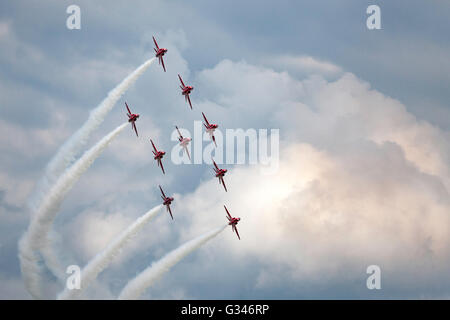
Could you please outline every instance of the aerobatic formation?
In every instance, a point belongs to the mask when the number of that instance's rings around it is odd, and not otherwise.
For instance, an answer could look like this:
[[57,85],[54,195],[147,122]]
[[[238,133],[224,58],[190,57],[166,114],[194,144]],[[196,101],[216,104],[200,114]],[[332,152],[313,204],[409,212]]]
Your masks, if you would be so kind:
[[[193,90],[193,86],[186,85],[179,73],[178,77],[181,83],[180,87],[182,91],[181,93],[185,96],[185,100],[189,103],[190,109],[193,110],[192,105],[190,95]],[[154,158],[157,162],[158,167],[160,167],[164,175],[165,172],[162,160],[165,154],[165,151],[157,149],[152,139],[150,139],[153,149],[152,151]],[[209,122],[203,111],[202,115],[205,122],[204,127],[217,148],[216,138],[215,140],[214,132],[219,126],[218,124],[214,124]],[[224,177],[228,170],[219,168],[215,161],[213,160],[215,176],[219,179],[219,184],[223,185],[225,191],[227,192],[227,188],[225,184]],[[156,47],[155,49],[155,54],[163,68],[165,72],[166,70],[163,58],[164,54],[168,52],[167,48],[159,48],[156,40],[153,36],[153,40]],[[179,135],[178,139],[180,143],[179,144],[185,151],[190,160],[190,155],[188,149],[188,145],[192,138],[183,137],[179,130],[178,126],[175,126]],[[173,217],[170,205],[173,200],[171,197],[166,197],[160,185],[159,187],[162,194],[163,203],[173,220]],[[240,219],[241,218],[232,218],[225,206],[225,210],[227,211],[229,223],[232,227],[232,231],[235,231],[239,239],[241,239],[237,231],[236,226]],[[135,121],[139,118],[139,114],[132,114],[126,103],[129,120],[132,124],[133,129],[137,132]]]
[[[165,48],[160,48],[153,36],[155,56],[139,67],[120,83],[94,111],[81,129],[76,132],[60,149],[57,154],[52,160],[46,173],[45,183],[38,184],[33,201],[34,216],[27,230],[19,242],[19,253],[22,275],[27,289],[32,296],[37,299],[44,298],[45,294],[42,287],[44,274],[40,266],[40,256],[49,269],[58,279],[63,280],[64,275],[62,264],[52,246],[52,242],[49,236],[52,226],[63,200],[68,192],[83,174],[116,136],[130,123],[135,134],[139,138],[136,122],[141,115],[131,112],[129,105],[125,102],[128,120],[103,138],[81,156],[76,162],[72,163],[68,159],[73,159],[91,134],[100,124],[117,101],[140,75],[157,59],[166,73],[163,56],[169,51]],[[75,292],[66,288],[58,295],[58,299],[71,299],[83,296],[83,292],[110,263],[115,256],[144,225],[157,215],[161,208],[165,207],[172,220],[174,219],[171,205],[175,198],[166,195],[160,184],[159,187],[163,203],[155,207],[139,218],[88,263],[82,271],[83,285],[80,292]],[[197,237],[181,245],[153,264],[126,285],[119,298],[136,298],[157,279],[185,256],[199,247],[217,235],[229,225],[241,240],[236,226],[240,219],[231,216],[226,206],[224,205],[227,215],[228,223]],[[166,152],[157,148],[154,141],[150,138],[153,156],[164,175],[165,171],[162,160]],[[184,83],[182,77],[178,74],[181,92],[192,111],[193,109],[190,95],[194,88]],[[191,160],[188,148],[191,138],[183,136],[176,125],[179,145]],[[210,123],[202,111],[205,129],[217,148],[214,131],[219,125]],[[213,158],[215,176],[227,191],[224,179],[227,170],[219,168]]]

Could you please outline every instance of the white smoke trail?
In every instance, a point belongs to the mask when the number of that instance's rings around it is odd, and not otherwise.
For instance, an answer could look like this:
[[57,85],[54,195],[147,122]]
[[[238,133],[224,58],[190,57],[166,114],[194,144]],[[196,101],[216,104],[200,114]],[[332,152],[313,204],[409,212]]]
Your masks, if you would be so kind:
[[103,121],[106,116],[112,109],[116,103],[127,90],[146,70],[157,58],[153,57],[142,64],[130,74],[120,83],[115,88],[109,92],[107,96],[96,108],[91,111],[87,120],[61,147],[52,159],[47,166],[44,176],[38,184],[36,189],[30,201],[30,207],[35,210],[39,205],[42,198],[48,190],[56,181],[56,180],[73,161],[82,148],[86,143],[91,134]]
[[[67,276],[64,265],[60,257],[55,253],[58,252],[54,246],[53,247],[54,243],[58,243],[59,237],[54,231],[50,230],[48,234],[46,239],[45,244],[40,250],[43,257],[46,265],[53,275],[57,277],[60,282],[63,282]],[[58,240],[54,238],[58,236]]]
[[[130,74],[112,90],[108,94],[106,98],[94,109],[91,112],[88,119],[59,150],[47,166],[44,176],[39,183],[30,201],[30,207],[35,210],[40,201],[50,187],[74,159],[77,154],[84,145],[93,131],[101,124],[108,113],[113,107],[118,100],[126,91],[145,71],[156,58],[151,58],[145,62]],[[56,255],[54,255],[54,249],[49,246],[42,249],[42,253],[51,272],[61,281],[66,275],[62,270],[61,263]]]
[[68,192],[83,174],[116,136],[128,125],[128,121],[118,127],[103,138],[95,145],[83,154],[84,155],[62,174],[43,199],[39,207],[31,218],[31,222],[26,232],[19,241],[19,256],[21,265],[21,269],[27,289],[34,298],[41,298],[39,256],[37,252],[48,245],[48,235],[61,204],[64,198]]
[[128,242],[132,238],[148,223],[161,211],[163,205],[158,205],[140,217],[115,239],[109,243],[107,247],[88,262],[81,272],[81,288],[78,290],[69,290],[67,287],[63,292],[58,295],[58,299],[77,299],[84,291],[111,262]]
[[226,224],[187,242],[169,253],[146,269],[133,279],[129,281],[119,295],[118,300],[133,300],[139,298],[145,290],[149,287],[173,266],[186,256],[200,247],[208,241],[216,236],[226,228],[229,224]]

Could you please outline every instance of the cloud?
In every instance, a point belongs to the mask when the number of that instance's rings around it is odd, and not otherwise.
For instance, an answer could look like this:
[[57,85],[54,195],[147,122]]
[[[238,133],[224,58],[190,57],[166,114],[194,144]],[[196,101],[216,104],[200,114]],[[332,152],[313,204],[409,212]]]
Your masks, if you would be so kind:
[[[243,241],[238,241],[231,232],[225,231],[225,241],[215,240],[214,245],[201,250],[197,257],[209,256],[211,270],[234,268],[242,260],[252,261],[253,279],[240,278],[238,282],[251,283],[256,291],[270,290],[287,281],[298,284],[307,283],[313,287],[341,281],[354,284],[369,264],[379,264],[392,282],[400,287],[415,279],[426,284],[444,271],[448,256],[447,213],[450,207],[448,199],[448,133],[413,117],[404,105],[370,88],[369,84],[346,72],[335,81],[327,81],[320,74],[298,79],[286,73],[247,63],[224,60],[212,68],[203,70],[193,77],[203,92],[196,105],[202,110],[212,111],[225,127],[248,127],[252,126],[281,128],[280,169],[274,176],[262,176],[258,166],[236,166],[230,169],[226,179],[229,192],[225,194],[215,179],[206,178],[193,193],[183,194],[174,201],[177,223],[169,230],[166,223],[161,223],[158,232],[149,238],[138,238],[130,251],[120,257],[111,268],[120,275],[126,273],[117,262],[149,249],[162,256],[165,247],[154,246],[160,240],[178,234],[185,240],[203,232],[205,227],[217,225],[218,220],[225,220],[222,204],[226,204],[232,214],[242,218],[239,228]],[[108,242],[131,222],[128,212],[133,212],[133,216],[143,212],[154,199],[146,199],[130,194],[130,190],[147,192],[148,181],[142,174],[134,181],[127,181],[119,187],[127,193],[113,192],[118,179],[113,177],[114,165],[124,164],[123,150],[139,159],[146,159],[143,146],[126,147],[122,142],[108,152],[110,160],[116,161],[88,176],[69,204],[76,204],[76,199],[106,184],[105,197],[88,210],[67,222],[63,232],[75,241],[64,241],[78,261],[85,261],[101,250]],[[156,129],[143,129],[157,135],[165,124],[163,119]],[[204,271],[205,281],[214,281],[215,274]],[[184,295],[189,296],[192,288],[179,286]],[[163,83],[161,93],[171,90],[171,85]],[[105,281],[114,275],[107,273],[101,278]],[[229,261],[215,265],[225,257]],[[99,290],[110,291],[104,284]],[[420,289],[433,291],[423,285]],[[194,291],[194,297],[202,294]]]
[[7,173],[0,172],[0,191],[5,192],[2,196],[0,200],[5,204],[12,206],[19,206],[23,204],[26,200],[34,184],[32,180],[22,179],[17,179],[6,174]]
[[94,256],[99,252],[105,248],[107,244],[129,224],[134,221],[122,213],[111,213],[107,215],[100,212],[89,212],[89,214],[80,215],[74,222],[74,228],[77,232],[76,252],[82,260],[87,260]]
[[[226,204],[232,214],[243,218],[238,227],[243,240],[239,242],[231,231],[225,231],[224,241],[215,241],[213,246],[202,249],[198,254],[198,263],[207,257],[212,270],[234,268],[240,260],[252,261],[255,279],[237,279],[244,283],[252,282],[255,291],[271,290],[289,281],[314,288],[331,283],[345,283],[348,297],[355,297],[354,281],[365,281],[365,268],[371,264],[378,264],[394,288],[404,294],[412,294],[401,289],[416,280],[418,289],[432,294],[437,275],[442,275],[450,258],[448,254],[449,235],[446,228],[450,206],[448,194],[448,133],[412,116],[403,104],[378,92],[352,74],[345,73],[335,81],[328,81],[318,74],[299,80],[285,73],[247,63],[224,60],[212,68],[201,71],[195,79],[205,85],[208,99],[200,102],[202,110],[215,109],[223,123],[246,128],[249,122],[246,115],[256,115],[249,123],[263,126],[269,124],[281,130],[280,168],[274,176],[261,175],[259,166],[236,166],[230,169],[226,179],[229,192],[225,194],[214,178],[207,178],[192,193],[182,194],[175,200],[176,223],[174,229],[161,231],[159,240],[179,232],[182,241],[201,233],[209,226],[215,226],[225,215],[222,205]],[[96,253],[116,234],[132,221],[119,212],[134,212],[133,207],[142,206],[142,198],[127,199],[127,208],[108,210],[109,214],[87,211],[70,223],[70,230],[79,241],[70,244],[82,261]],[[161,248],[153,247],[157,240],[153,238],[144,245],[136,244],[131,251],[137,254],[151,248],[162,255]],[[111,188],[107,207],[99,201],[96,211],[120,204]],[[109,170],[92,174],[97,188]],[[204,271],[205,281],[214,281],[215,274]],[[111,152],[122,164],[123,160],[112,148]],[[137,188],[145,188],[146,183],[134,182]],[[125,262],[132,254],[122,255],[120,261]],[[114,264],[114,272],[122,273],[120,266]],[[189,296],[191,288],[179,287]],[[84,185],[84,190],[89,188],[90,182]],[[143,157],[136,149],[136,156]]]
[[343,72],[342,68],[330,62],[320,60],[316,58],[309,56],[301,56],[283,55],[278,56],[274,56],[267,60],[266,62],[270,64],[290,71],[306,73],[318,73],[324,75],[335,75]]
[[[224,61],[205,73],[213,86],[217,80],[229,79],[222,83],[226,97],[218,91],[209,98],[231,108],[226,113],[235,112],[233,102],[244,101],[250,110],[258,108],[261,115],[274,114],[272,123],[280,124],[282,141],[279,173],[268,177],[261,174],[258,167],[233,167],[226,176],[229,193],[224,193],[214,178],[203,182],[193,193],[185,195],[177,204],[177,210],[184,209],[193,221],[183,232],[186,238],[224,218],[223,204],[227,205],[233,215],[242,217],[239,229],[243,240],[239,242],[231,232],[208,253],[213,261],[220,259],[218,255],[227,255],[234,262],[250,259],[257,260],[255,288],[269,288],[280,281],[292,281],[299,284],[337,283],[343,279],[349,284],[364,277],[366,267],[371,264],[379,264],[394,288],[387,295],[399,290],[403,295],[412,293],[401,288],[415,283],[416,295],[436,289],[436,279],[450,283],[445,270],[450,261],[448,225],[450,221],[449,172],[449,133],[417,119],[401,103],[378,92],[352,74],[346,73],[332,83],[317,75],[300,81],[269,69],[228,61]],[[272,92],[281,93],[276,108],[272,101]],[[256,101],[270,101],[272,112],[265,105],[252,103]],[[271,91],[264,91],[269,82]],[[284,270],[280,280],[278,270]]]
[[[163,215],[156,228],[136,239],[132,249],[121,256],[90,291],[92,298],[114,297],[126,280],[183,239],[187,239],[225,219],[222,204],[226,204],[233,214],[243,219],[239,226],[243,240],[239,242],[229,230],[175,269],[147,297],[243,297],[324,297],[333,292],[333,282],[344,284],[334,292],[336,296],[363,297],[354,287],[365,282],[365,264],[379,262],[391,291],[383,289],[381,294],[387,297],[394,291],[404,296],[448,296],[445,266],[448,258],[445,252],[449,181],[449,133],[420,119],[439,119],[447,129],[445,96],[446,76],[439,68],[445,65],[445,35],[415,23],[400,31],[403,19],[394,20],[397,33],[369,34],[353,26],[362,24],[355,8],[310,5],[302,10],[305,19],[298,19],[298,12],[273,28],[260,28],[260,22],[267,20],[267,7],[261,6],[250,21],[243,12],[255,12],[250,5],[236,18],[232,3],[218,11],[216,5],[196,7],[161,2],[150,7],[143,1],[133,6],[118,4],[108,10],[100,4],[84,4],[83,32],[68,34],[63,22],[65,4],[37,6],[30,11],[27,5],[18,4],[4,12],[15,19],[0,24],[0,41],[5,49],[0,56],[5,71],[0,86],[2,101],[0,147],[2,155],[0,182],[7,205],[18,206],[24,201],[31,185],[56,147],[85,119],[87,110],[96,105],[113,85],[151,53],[153,33],[168,49],[165,75],[158,65],[130,91],[126,98],[141,115],[138,127],[145,138],[137,142],[130,131],[125,133],[74,189],[65,201],[56,229],[61,232],[65,250],[74,254],[73,262],[81,263],[98,251],[89,249],[91,236],[97,250],[136,217],[159,201],[157,183],[182,194],[175,200],[176,220],[169,225]],[[145,140],[157,135],[166,151],[170,150],[169,135],[175,125],[189,129],[193,120],[201,118],[201,110],[224,128],[280,128],[281,167],[274,177],[261,177],[258,167],[231,166],[226,178],[230,193],[224,193],[207,166],[175,166],[167,162],[168,175],[163,177],[151,161]],[[194,88],[193,99],[194,111],[188,113],[182,96],[178,94],[177,72]],[[1,278],[3,296],[25,296],[22,283],[5,280],[12,277],[8,274]],[[4,238],[10,239],[9,221],[20,207],[3,211]],[[123,120],[123,112],[117,109],[98,134]],[[37,16],[46,18],[44,23],[34,23],[35,28],[22,27],[18,21],[33,21]],[[408,7],[415,17],[423,19],[422,6],[415,5]],[[440,99],[443,111],[439,113],[428,104]],[[6,258],[12,269],[18,270],[15,254]],[[409,102],[418,96],[423,98],[414,111]],[[338,26],[334,22],[336,8],[344,19]],[[181,293],[170,295],[168,288],[175,287]],[[408,105],[387,97],[386,93],[398,98]],[[437,59],[422,56],[417,52],[429,53]],[[380,51],[393,53],[380,59]],[[105,231],[100,235],[89,223]],[[392,7],[393,12],[401,12],[402,7]],[[315,19],[325,14],[333,19]],[[444,26],[446,14],[438,17]],[[217,270],[227,270],[218,277]],[[16,227],[22,231],[26,224]]]
[[216,242],[212,262],[217,254],[234,257],[233,261],[255,258],[259,261],[259,274],[258,287],[272,284],[278,274],[270,271],[285,267],[288,271],[281,276],[286,282],[286,277],[298,283],[314,281],[318,283],[337,280],[344,275],[355,280],[370,263],[380,265],[392,281],[393,275],[408,274],[407,282],[435,277],[434,271],[442,273],[450,259],[448,229],[450,203],[447,192],[438,179],[421,173],[408,163],[396,144],[386,143],[380,146],[373,143],[368,143],[345,156],[337,156],[318,150],[308,144],[294,144],[285,150],[278,174],[270,177],[262,176],[257,168],[236,168],[228,174],[229,191],[226,195],[218,188],[215,179],[204,183],[196,191],[181,200],[188,215],[193,217],[192,225],[188,227],[189,234],[197,232],[202,228],[224,218],[224,212],[221,205],[226,204],[233,215],[243,218],[238,227],[243,241],[238,241],[230,231],[223,242]]
[[[319,115],[314,123],[319,129],[313,130],[323,136],[324,140],[334,141],[332,135],[339,137],[346,143],[354,143],[361,139],[366,139],[380,143],[388,141],[393,142],[400,146],[405,154],[405,157],[422,171],[429,174],[439,176],[450,191],[449,179],[450,147],[448,143],[449,132],[438,128],[424,121],[419,120],[409,112],[403,104],[396,100],[385,96],[375,90],[371,90],[369,84],[360,80],[348,72],[337,81],[329,83],[319,82],[318,86],[308,92],[312,94],[313,104]],[[308,117],[302,121],[308,122]],[[341,143],[338,138],[335,143]],[[311,81],[317,84],[317,81]]]

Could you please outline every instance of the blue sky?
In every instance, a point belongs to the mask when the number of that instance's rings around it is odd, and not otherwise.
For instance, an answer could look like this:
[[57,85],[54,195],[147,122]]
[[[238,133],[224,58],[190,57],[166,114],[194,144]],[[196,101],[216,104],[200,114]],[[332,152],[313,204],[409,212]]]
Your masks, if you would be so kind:
[[[222,223],[224,202],[240,218],[241,242],[228,230],[176,266],[142,297],[151,299],[220,298],[446,298],[449,294],[450,280],[446,271],[449,262],[450,122],[449,94],[450,74],[449,4],[439,1],[301,1],[245,2],[119,1],[75,2],[81,9],[81,30],[66,29],[66,9],[72,1],[8,1],[0,4],[0,152],[0,299],[30,298],[21,279],[17,242],[31,220],[27,202],[48,161],[113,87],[153,54],[152,34],[169,50],[165,58],[167,73],[154,63],[123,97],[88,142],[89,147],[124,120],[124,100],[141,116],[137,124],[141,136],[138,140],[130,129],[121,134],[78,182],[66,198],[55,223],[55,245],[66,263],[82,265],[136,218],[159,202],[158,184],[175,197],[174,223],[162,215],[150,224],[99,278],[89,292],[89,298],[114,299],[130,278],[175,246]],[[280,170],[273,176],[262,176],[258,165],[228,165],[227,193],[218,187],[209,165],[176,165],[166,160],[167,175],[163,176],[151,159],[148,138],[153,137],[167,152],[176,143],[169,139],[175,125],[192,131],[195,120],[201,120],[201,111],[224,128],[280,129]],[[365,269],[370,264],[379,264],[383,274],[382,290],[367,290]],[[368,30],[366,8],[372,4],[380,5],[382,30]],[[191,98],[195,110],[190,111],[179,93],[177,73],[195,88]],[[62,288],[48,272],[47,298],[53,298]]]

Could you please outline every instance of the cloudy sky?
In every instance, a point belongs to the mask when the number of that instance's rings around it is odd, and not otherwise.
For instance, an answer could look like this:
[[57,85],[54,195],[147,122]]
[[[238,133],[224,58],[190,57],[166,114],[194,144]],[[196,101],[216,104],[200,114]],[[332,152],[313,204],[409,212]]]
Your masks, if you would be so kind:
[[[175,197],[173,222],[165,212],[145,227],[87,291],[86,298],[114,299],[130,279],[181,243],[225,223],[223,204],[240,220],[241,241],[228,229],[177,265],[141,297],[151,299],[450,298],[450,91],[450,40],[448,36],[450,4],[439,1],[378,1],[381,11],[381,30],[368,30],[366,8],[375,1],[148,1],[44,1],[2,1],[0,7],[0,299],[31,299],[22,279],[17,244],[30,222],[29,200],[50,159],[115,85],[153,55],[152,34],[169,50],[165,57],[166,73],[155,62],[126,93],[90,138],[86,148],[125,121],[124,100],[142,117],[138,120],[139,138],[127,127],[74,186],[65,199],[53,227],[52,242],[64,264],[83,266],[134,220],[160,202],[158,184]],[[170,139],[175,125],[194,133],[194,121],[200,121],[202,111],[223,129],[279,129],[279,161],[277,171],[267,174],[264,164],[225,164],[228,193],[216,181],[209,163],[175,165],[169,157],[176,142]],[[64,286],[44,267],[45,298],[53,299]],[[167,175],[163,175],[152,159],[149,137],[168,153],[164,162]],[[81,30],[68,30],[66,8],[73,3],[81,8]],[[366,268],[377,264],[381,270],[381,290],[368,290]],[[195,88],[191,96],[194,109],[190,111],[179,91],[177,73]],[[211,148],[207,138],[202,149]]]

